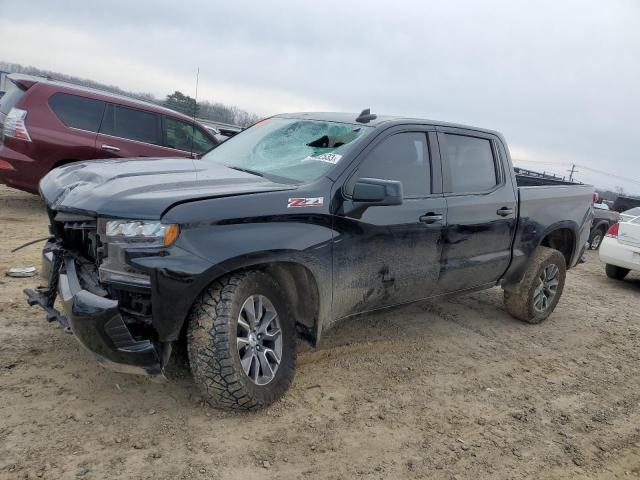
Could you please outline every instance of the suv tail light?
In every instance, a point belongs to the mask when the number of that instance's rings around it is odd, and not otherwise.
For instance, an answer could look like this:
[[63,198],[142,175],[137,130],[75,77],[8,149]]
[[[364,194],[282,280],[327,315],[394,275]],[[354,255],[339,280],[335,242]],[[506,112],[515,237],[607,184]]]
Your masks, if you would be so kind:
[[607,237],[617,238],[618,237],[619,229],[619,223],[615,223],[609,228],[606,234]]
[[4,137],[9,137],[30,142],[31,139],[26,127],[25,122],[27,111],[22,109],[12,108],[7,115],[4,122],[4,132],[3,130]]

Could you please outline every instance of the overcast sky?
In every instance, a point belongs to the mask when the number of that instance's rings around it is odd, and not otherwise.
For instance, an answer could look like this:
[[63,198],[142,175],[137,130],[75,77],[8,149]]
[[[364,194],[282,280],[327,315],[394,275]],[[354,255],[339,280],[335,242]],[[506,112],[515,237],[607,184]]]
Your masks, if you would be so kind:
[[293,111],[325,110],[358,111],[370,106],[373,112],[430,118],[496,129],[505,134],[517,165],[564,174],[571,162],[622,177],[616,178],[578,167],[577,179],[604,187],[622,186],[627,192],[640,192],[640,0],[516,1],[511,0],[417,1],[231,1],[76,1],[0,0],[0,59],[88,78],[161,97],[177,89],[194,96],[196,68],[200,68],[199,98],[231,104],[261,115]]

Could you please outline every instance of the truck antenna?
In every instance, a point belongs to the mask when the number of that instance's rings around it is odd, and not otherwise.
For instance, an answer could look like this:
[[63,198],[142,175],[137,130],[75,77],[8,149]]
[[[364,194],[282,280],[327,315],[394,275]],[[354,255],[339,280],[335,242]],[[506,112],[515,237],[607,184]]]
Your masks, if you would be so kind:
[[197,103],[198,95],[199,73],[199,65],[197,68],[195,88],[195,94],[193,110],[193,120],[191,140],[191,150],[190,154],[193,159],[193,153],[194,139],[196,130],[195,123],[196,125]]

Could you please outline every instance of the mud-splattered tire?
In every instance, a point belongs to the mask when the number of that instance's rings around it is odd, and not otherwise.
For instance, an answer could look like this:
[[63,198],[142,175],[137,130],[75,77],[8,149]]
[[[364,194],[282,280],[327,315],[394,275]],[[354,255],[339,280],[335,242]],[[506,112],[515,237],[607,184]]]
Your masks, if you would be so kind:
[[620,280],[624,279],[631,270],[624,268],[609,264],[606,264],[605,268],[605,272],[608,277],[613,279]]
[[[249,271],[224,277],[214,282],[194,303],[188,321],[187,343],[189,360],[193,377],[209,404],[217,408],[232,410],[253,410],[267,406],[282,396],[290,386],[294,376],[296,355],[295,342],[295,323],[287,303],[274,279],[267,274],[259,271]],[[267,322],[267,307],[263,307],[264,298],[268,303],[270,311],[275,311],[280,340],[277,346],[274,342],[257,344],[257,336],[271,338],[276,331],[270,320],[270,332],[258,333],[257,327],[249,330],[246,312],[249,304],[254,313],[259,311]],[[276,354],[266,354],[266,350],[278,350],[280,354],[279,362],[276,367]],[[263,369],[263,360],[271,364]],[[251,356],[248,372],[246,367]],[[262,372],[272,373],[270,380],[268,374]],[[254,320],[252,324],[260,324]]]
[[[536,249],[528,269],[519,284],[504,290],[504,303],[508,312],[517,319],[533,324],[539,323],[546,319],[554,310],[562,294],[566,276],[566,262],[564,256],[557,250],[541,246]],[[553,280],[550,275],[554,275]]]

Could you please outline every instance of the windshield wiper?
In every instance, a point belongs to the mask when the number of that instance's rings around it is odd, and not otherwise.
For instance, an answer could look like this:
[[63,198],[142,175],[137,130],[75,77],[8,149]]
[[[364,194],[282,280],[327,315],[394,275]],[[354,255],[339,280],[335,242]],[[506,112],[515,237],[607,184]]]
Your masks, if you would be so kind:
[[266,176],[262,173],[258,171],[241,167],[228,165],[225,165],[226,167],[239,171],[251,174],[262,177]]

